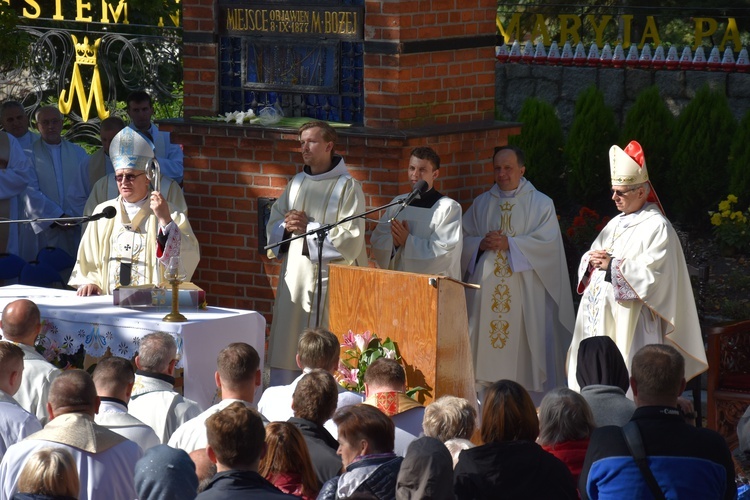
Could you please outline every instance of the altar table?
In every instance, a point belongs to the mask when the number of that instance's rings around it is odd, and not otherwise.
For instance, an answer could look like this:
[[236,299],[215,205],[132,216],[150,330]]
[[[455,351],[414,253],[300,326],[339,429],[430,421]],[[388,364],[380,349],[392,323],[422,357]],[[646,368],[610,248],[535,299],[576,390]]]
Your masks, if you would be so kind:
[[[43,288],[18,285],[0,287],[0,309],[13,300],[24,298],[34,301],[40,309],[43,324],[39,342],[47,349],[71,354],[77,352],[82,344],[88,355],[100,358],[109,347],[112,354],[130,359],[136,353],[141,338],[150,332],[160,331],[172,334],[177,342],[180,361],[177,366],[184,369],[184,396],[197,402],[206,409],[219,399],[214,378],[217,356],[220,350],[234,342],[246,342],[258,350],[262,371],[265,354],[265,318],[257,312],[214,307],[203,310],[180,309],[189,321],[182,323],[163,322],[162,318],[169,312],[170,308],[125,308],[112,305],[112,295],[78,297],[75,291]],[[261,391],[260,387],[256,393],[256,403]]]

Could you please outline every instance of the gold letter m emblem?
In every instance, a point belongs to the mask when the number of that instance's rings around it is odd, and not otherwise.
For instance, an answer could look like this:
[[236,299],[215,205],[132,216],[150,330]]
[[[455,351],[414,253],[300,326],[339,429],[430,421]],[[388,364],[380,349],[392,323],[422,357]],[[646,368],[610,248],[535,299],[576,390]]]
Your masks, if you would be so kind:
[[[65,98],[66,90],[61,91],[59,102],[59,108],[62,114],[70,114],[74,97],[77,94],[82,121],[88,121],[92,100],[95,100],[98,117],[102,120],[108,117],[109,113],[105,105],[97,60],[97,53],[101,38],[97,39],[92,47],[89,43],[88,37],[84,37],[83,43],[79,44],[75,35],[71,35],[73,40],[76,58],[73,69],[73,73],[67,102]],[[94,66],[91,88],[88,98],[84,98],[85,94],[85,89],[79,65]]]

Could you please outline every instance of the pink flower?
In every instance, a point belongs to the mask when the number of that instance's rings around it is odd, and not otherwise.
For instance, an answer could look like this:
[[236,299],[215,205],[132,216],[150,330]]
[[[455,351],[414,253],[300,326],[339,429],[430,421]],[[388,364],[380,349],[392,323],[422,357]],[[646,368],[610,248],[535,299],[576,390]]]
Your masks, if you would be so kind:
[[338,372],[342,385],[357,385],[358,381],[358,374],[359,370],[356,368],[349,368],[345,366],[342,362],[339,362]]
[[357,348],[360,352],[364,352],[367,348],[373,336],[370,331],[366,331],[362,334],[355,335],[355,343]]
[[355,346],[354,338],[354,334],[350,329],[347,334],[343,335],[343,344],[341,344],[341,347],[348,347],[350,348]]

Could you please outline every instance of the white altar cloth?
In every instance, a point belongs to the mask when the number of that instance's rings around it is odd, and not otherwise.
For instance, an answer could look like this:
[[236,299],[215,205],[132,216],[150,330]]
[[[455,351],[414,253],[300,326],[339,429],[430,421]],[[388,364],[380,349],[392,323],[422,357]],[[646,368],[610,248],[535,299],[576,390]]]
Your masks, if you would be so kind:
[[[218,352],[232,342],[247,342],[259,352],[262,371],[265,355],[265,318],[255,311],[209,307],[204,310],[180,309],[189,321],[182,323],[162,322],[163,317],[170,312],[170,308],[125,308],[112,305],[112,295],[78,297],[74,291],[15,285],[0,287],[0,309],[13,300],[24,298],[34,301],[40,308],[43,326],[39,341],[47,348],[70,354],[77,352],[81,345],[90,356],[101,357],[109,347],[112,354],[131,359],[137,350],[140,338],[151,332],[160,331],[172,334],[178,343],[179,367],[184,368],[184,396],[197,402],[205,409],[219,400],[214,379]],[[259,387],[256,396],[257,402],[261,391]]]

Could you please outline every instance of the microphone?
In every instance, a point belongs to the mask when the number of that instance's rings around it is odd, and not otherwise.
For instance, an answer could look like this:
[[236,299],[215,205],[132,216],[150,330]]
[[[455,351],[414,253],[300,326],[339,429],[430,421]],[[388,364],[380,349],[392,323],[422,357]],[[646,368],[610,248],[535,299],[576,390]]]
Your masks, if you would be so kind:
[[112,206],[108,206],[103,209],[101,213],[95,214],[89,217],[88,220],[89,222],[98,220],[102,218],[111,219],[115,217],[117,210]]
[[420,199],[420,193],[427,191],[428,185],[426,181],[421,179],[415,183],[412,192],[406,197],[401,201],[401,205],[397,211],[390,220],[391,222],[403,211],[405,207],[409,205],[416,199]]
[[420,199],[420,193],[424,193],[427,189],[428,185],[426,181],[421,179],[415,183],[412,191],[402,202],[403,206],[409,205],[416,199]]
[[104,218],[111,219],[116,215],[117,211],[113,206],[107,206],[100,213],[89,216],[73,217],[60,218],[54,219],[54,224],[63,227],[73,227],[81,224],[87,222],[95,221]]

